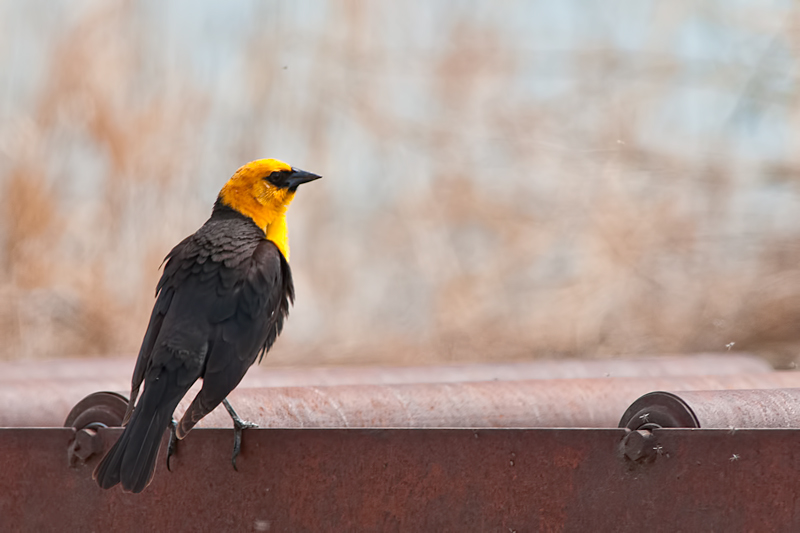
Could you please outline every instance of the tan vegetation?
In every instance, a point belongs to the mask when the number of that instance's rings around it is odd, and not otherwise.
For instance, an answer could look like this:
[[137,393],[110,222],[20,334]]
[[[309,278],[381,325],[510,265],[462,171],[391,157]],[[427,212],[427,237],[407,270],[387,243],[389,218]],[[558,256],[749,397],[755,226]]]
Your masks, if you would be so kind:
[[[10,85],[36,78],[30,94],[8,93],[0,134],[0,359],[134,353],[145,329],[162,256],[206,219],[218,189],[240,164],[259,157],[276,157],[326,177],[299,195],[289,219],[298,300],[285,333],[269,357],[268,364],[496,360],[557,356],[600,357],[628,354],[722,350],[728,345],[765,354],[782,366],[800,357],[800,218],[797,81],[781,67],[797,60],[796,33],[788,23],[799,11],[708,9],[701,18],[742,45],[731,53],[716,32],[700,33],[701,46],[727,54],[722,58],[686,57],[678,43],[699,16],[690,1],[666,4],[644,18],[649,30],[635,49],[618,45],[615,29],[571,37],[568,46],[552,45],[539,20],[526,29],[524,2],[496,5],[497,14],[418,3],[395,5],[354,2],[328,3],[323,17],[293,3],[256,5],[254,12],[226,24],[210,14],[181,21],[140,4],[98,2],[71,13],[62,24],[0,1],[20,25],[34,27],[44,51],[38,62],[11,71]],[[779,125],[789,134],[772,136],[762,131]],[[7,46],[24,30],[0,38]]]

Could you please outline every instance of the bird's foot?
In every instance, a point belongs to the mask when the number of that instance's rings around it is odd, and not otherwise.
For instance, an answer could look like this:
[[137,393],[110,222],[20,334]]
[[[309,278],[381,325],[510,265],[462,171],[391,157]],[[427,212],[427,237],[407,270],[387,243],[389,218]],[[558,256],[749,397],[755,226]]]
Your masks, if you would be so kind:
[[177,422],[173,417],[169,425],[170,432],[170,436],[168,444],[167,453],[167,459],[166,459],[168,471],[172,472],[171,471],[170,464],[170,459],[174,454],[176,450],[177,444],[178,439],[176,434],[177,426]]
[[257,428],[257,424],[241,419],[226,398],[222,401],[225,407],[232,419],[234,428],[234,444],[232,458],[231,460],[234,470],[238,471],[236,464],[236,460],[240,452],[241,447],[242,433],[244,429]]

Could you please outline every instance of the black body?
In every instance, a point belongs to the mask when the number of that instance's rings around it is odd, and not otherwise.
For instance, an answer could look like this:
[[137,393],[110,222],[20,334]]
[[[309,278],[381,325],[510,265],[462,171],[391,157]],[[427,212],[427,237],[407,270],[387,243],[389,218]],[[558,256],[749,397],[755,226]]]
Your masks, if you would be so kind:
[[[151,481],[162,437],[171,420],[175,408],[197,378],[203,378],[203,386],[178,425],[177,436],[181,439],[204,416],[213,410],[238,384],[250,366],[270,348],[281,331],[294,295],[290,267],[279,250],[251,220],[218,201],[208,221],[195,233],[176,246],[169,254],[156,292],[157,298],[133,373],[131,398],[126,418],[130,419],[120,438],[95,470],[94,476],[101,487],[109,488],[119,483],[128,491],[141,492]],[[145,385],[140,401],[133,409],[142,381]]]

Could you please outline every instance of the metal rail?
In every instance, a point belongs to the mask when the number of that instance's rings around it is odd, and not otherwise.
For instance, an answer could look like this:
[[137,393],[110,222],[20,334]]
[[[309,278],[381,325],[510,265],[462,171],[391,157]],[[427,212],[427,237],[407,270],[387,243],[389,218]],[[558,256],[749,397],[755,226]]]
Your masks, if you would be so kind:
[[[654,389],[681,391],[691,390],[800,387],[800,373],[788,372],[731,376],[698,376],[657,379],[615,378],[592,379],[471,382],[465,383],[269,388],[238,388],[229,397],[241,416],[264,427],[351,427],[617,427],[622,414],[635,399]],[[199,427],[230,427],[230,417],[221,407],[200,421]],[[192,398],[190,393],[177,409],[177,417],[185,410]],[[56,422],[47,425],[63,424],[63,415]]]
[[[667,356],[637,359],[578,361],[574,360],[472,365],[447,365],[424,367],[394,367],[286,368],[253,367],[237,390],[260,387],[328,386],[427,383],[455,383],[469,381],[513,381],[562,378],[602,378],[635,377],[646,378],[691,375],[717,375],[744,374],[756,376],[769,374],[770,367],[765,361],[748,355],[736,354],[702,354],[695,356]],[[6,362],[0,363],[0,427],[47,427],[60,426],[70,409],[89,394],[99,390],[107,390],[127,394],[129,390],[133,359],[64,359],[66,360]],[[623,400],[623,409],[638,396],[654,389],[656,385],[638,388]],[[615,427],[619,412],[614,412],[612,417],[600,425]],[[318,398],[327,395],[328,388],[314,393]],[[562,398],[573,393],[566,384]],[[219,426],[226,419],[224,413],[215,424]],[[753,383],[744,386],[752,388],[761,386]],[[720,388],[711,384],[702,388]],[[311,422],[303,425],[321,425]],[[246,415],[258,417],[258,413]]]
[[[153,530],[340,531],[641,531],[800,531],[800,507],[794,502],[800,462],[795,456],[800,429],[740,429],[744,427],[800,427],[800,390],[768,390],[800,386],[800,373],[753,371],[743,375],[487,381],[380,385],[359,384],[269,388],[239,387],[230,397],[242,415],[272,429],[247,429],[235,472],[230,465],[232,431],[199,427],[180,443],[167,473],[163,446],[153,484],[140,495],[100,490],[90,478],[93,468],[121,431],[100,427],[118,425],[127,401],[117,393],[97,393],[66,405],[64,395],[84,394],[89,381],[76,374],[64,380],[0,380],[0,425],[34,422],[72,427],[42,429],[0,428],[0,531],[132,531]],[[627,429],[521,429],[536,426],[614,426],[619,423]],[[223,411],[211,413],[202,423],[206,426],[231,426]],[[346,379],[375,379],[380,375],[361,371]],[[668,425],[724,429],[661,429]],[[645,394],[656,388],[675,392]]]
[[800,428],[800,388],[787,389],[663,392],[659,391],[648,393],[636,400],[625,412],[618,426],[636,430],[645,427],[724,428]]
[[[98,457],[68,467],[65,452],[74,437],[74,429],[0,429],[0,530],[5,531],[364,531],[633,531],[800,531],[800,511],[796,499],[800,460],[796,451],[800,430],[704,430],[664,429],[652,431],[653,457],[630,459],[624,448],[626,429],[262,429],[245,431],[238,473],[230,466],[231,430],[198,429],[181,442],[169,473],[161,456],[153,483],[140,495],[124,494],[119,488],[103,492],[90,478]],[[120,430],[100,430],[101,439],[112,442]]]

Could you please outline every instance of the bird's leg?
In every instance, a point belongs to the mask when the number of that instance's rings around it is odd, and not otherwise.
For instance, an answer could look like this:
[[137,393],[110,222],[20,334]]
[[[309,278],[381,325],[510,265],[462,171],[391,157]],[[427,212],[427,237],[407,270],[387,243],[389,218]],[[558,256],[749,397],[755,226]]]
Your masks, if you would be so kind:
[[240,452],[242,435],[242,431],[245,429],[258,427],[257,424],[241,419],[235,411],[226,397],[222,402],[232,419],[234,427],[234,444],[232,458],[232,464],[234,469],[238,471],[236,464],[236,459]]
[[177,426],[177,421],[173,418],[172,418],[169,426],[170,434],[167,451],[167,468],[171,473],[170,463],[170,459],[175,452],[178,439],[176,434]]

